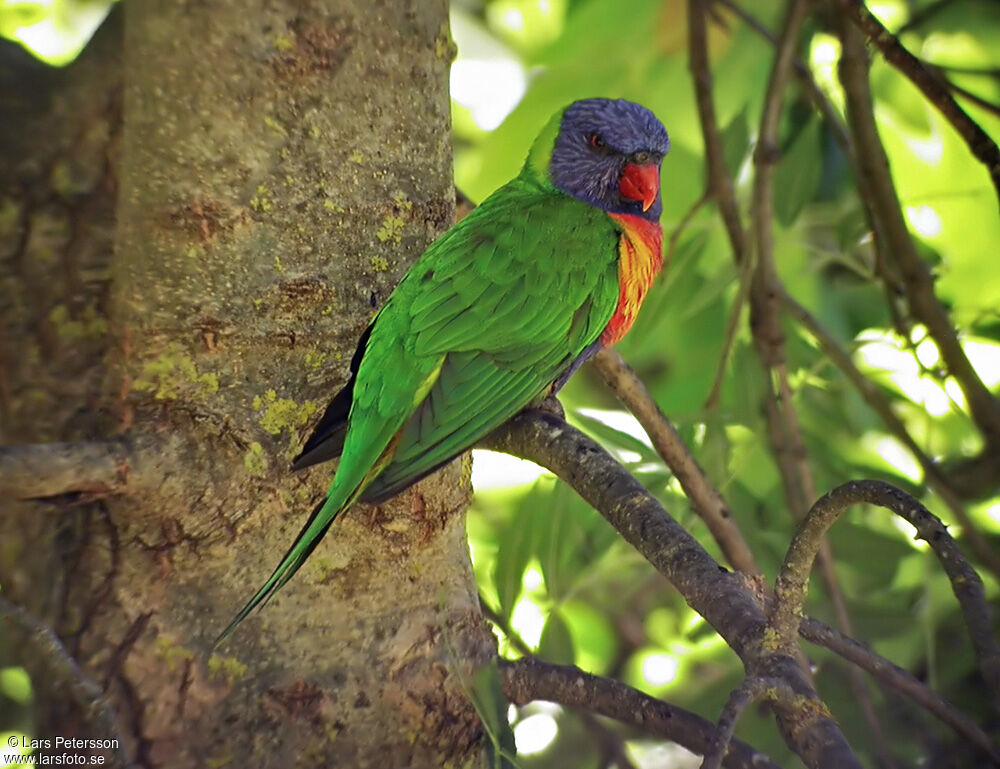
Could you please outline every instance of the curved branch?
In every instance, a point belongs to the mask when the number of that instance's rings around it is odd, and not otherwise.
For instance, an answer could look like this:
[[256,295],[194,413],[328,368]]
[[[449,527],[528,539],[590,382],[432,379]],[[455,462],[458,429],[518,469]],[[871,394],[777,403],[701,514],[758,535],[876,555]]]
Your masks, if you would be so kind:
[[880,481],[853,481],[842,485],[820,498],[812,507],[793,538],[777,580],[769,627],[776,633],[775,646],[784,650],[794,649],[812,564],[826,531],[849,506],[864,502],[885,508],[899,515],[916,528],[917,538],[925,540],[935,552],[950,580],[956,597],[959,602],[984,678],[992,691],[995,699],[1000,699],[1000,648],[990,626],[990,615],[981,581],[941,522],[914,498],[891,485]]
[[[715,724],[691,712],[654,698],[615,680],[586,673],[576,667],[546,663],[530,657],[514,661],[501,661],[500,667],[505,695],[516,704],[523,704],[532,700],[547,700],[571,707],[584,709],[635,726],[644,732],[676,743],[695,753],[705,754],[718,732]],[[743,741],[733,740],[723,765],[729,769],[778,769],[778,764]]]
[[[955,731],[958,736],[974,745],[1000,765],[1000,750],[982,730],[961,712],[908,672],[881,656],[859,641],[810,617],[804,617],[799,634],[805,639],[827,649],[873,676],[876,680],[909,698]],[[719,505],[719,510],[728,512],[722,496],[700,470],[694,458],[680,439],[669,420],[663,415],[632,370],[612,349],[596,357],[595,364],[615,393],[643,425],[657,449],[680,481],[693,505],[700,513]],[[860,379],[859,388],[863,385],[881,397],[870,381],[854,367],[848,355],[831,338],[817,337],[826,352],[825,342],[831,342],[842,357],[836,363],[849,365]],[[794,301],[785,293],[784,301]],[[692,473],[691,478],[681,477],[688,472]],[[657,441],[663,441],[665,445],[661,448]]]
[[131,448],[122,440],[103,442],[57,443],[0,446],[0,492],[22,499],[41,498],[74,492],[114,493],[123,489],[128,481],[132,462]]
[[[505,452],[533,461],[552,470],[606,518],[658,571],[670,580],[692,608],[704,617],[739,655],[750,673],[757,676],[765,616],[744,578],[719,566],[687,531],[666,513],[658,501],[599,445],[552,414],[526,410],[481,442],[483,447]],[[814,707],[806,713],[775,704],[780,730],[808,767],[861,767],[836,723]],[[766,675],[780,677],[809,703],[820,703],[808,679],[793,655],[769,655]]]
[[872,409],[879,415],[890,434],[894,436],[907,448],[923,469],[928,484],[942,499],[962,526],[972,549],[979,561],[1000,579],[1000,558],[980,532],[965,510],[941,467],[923,451],[910,435],[902,421],[894,412],[888,400],[874,383],[859,370],[848,353],[809,311],[783,290],[781,298],[787,311],[815,338],[821,349],[831,361],[849,380]]
[[732,514],[720,493],[714,488],[670,421],[659,408],[640,379],[615,350],[605,348],[594,357],[593,363],[609,387],[636,418],[648,435],[655,449],[672,471],[697,512],[705,522],[729,563],[736,569],[752,575],[760,574],[760,570],[747,543],[733,520]]

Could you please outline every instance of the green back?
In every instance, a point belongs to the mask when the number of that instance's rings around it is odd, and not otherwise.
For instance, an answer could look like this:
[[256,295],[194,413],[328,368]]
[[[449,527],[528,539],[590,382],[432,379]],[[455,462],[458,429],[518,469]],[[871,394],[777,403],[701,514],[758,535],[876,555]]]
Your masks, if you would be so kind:
[[[619,299],[617,269],[619,230],[605,213],[539,183],[527,171],[491,196],[456,227],[430,247],[399,284],[379,316],[358,373],[354,404],[339,475],[360,454],[382,450],[398,429],[403,428],[390,462],[368,487],[366,498],[378,497],[410,483],[472,445],[542,393],[602,333]],[[370,466],[375,457],[367,456],[353,473]]]

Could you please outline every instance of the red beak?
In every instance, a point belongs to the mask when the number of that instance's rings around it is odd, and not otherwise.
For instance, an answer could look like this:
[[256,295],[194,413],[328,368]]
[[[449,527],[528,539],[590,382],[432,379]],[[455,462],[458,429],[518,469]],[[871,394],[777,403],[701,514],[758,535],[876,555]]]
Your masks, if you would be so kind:
[[619,190],[623,197],[632,200],[641,202],[643,211],[647,211],[654,203],[658,194],[659,182],[659,167],[653,164],[645,165],[628,164],[625,168],[620,181]]

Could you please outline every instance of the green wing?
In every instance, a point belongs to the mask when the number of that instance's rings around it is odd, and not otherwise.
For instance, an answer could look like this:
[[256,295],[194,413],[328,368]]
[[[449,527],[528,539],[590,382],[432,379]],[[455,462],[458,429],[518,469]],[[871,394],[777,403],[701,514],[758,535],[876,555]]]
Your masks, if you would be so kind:
[[257,606],[281,588],[304,563],[336,517],[357,499],[377,499],[396,493],[465,450],[543,393],[603,331],[618,301],[617,265],[619,232],[607,215],[580,201],[549,191],[522,176],[502,188],[428,249],[398,285],[362,340],[345,393],[335,398],[296,465],[300,467],[334,456],[342,447],[342,458],[325,501],[317,507],[271,576],[239,612],[217,641],[221,641]]
[[613,313],[618,297],[617,265],[619,232],[605,214],[569,197],[546,195],[544,204],[533,203],[539,196],[529,188],[519,195],[518,189],[492,207],[485,203],[461,224],[466,225],[436,258],[418,263],[398,288],[403,343],[415,359],[432,358],[442,363],[425,396],[403,425],[389,462],[363,493],[362,500],[388,497],[458,455],[541,395],[601,333]]

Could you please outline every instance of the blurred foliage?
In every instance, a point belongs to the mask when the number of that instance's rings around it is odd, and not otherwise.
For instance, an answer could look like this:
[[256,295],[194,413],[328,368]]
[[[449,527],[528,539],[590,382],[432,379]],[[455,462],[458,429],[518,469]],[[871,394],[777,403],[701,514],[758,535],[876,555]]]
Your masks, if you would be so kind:
[[[545,473],[529,484],[503,485],[504,464],[480,451],[473,471],[479,481],[492,471],[491,489],[479,491],[467,525],[475,570],[484,600],[496,615],[501,654],[516,658],[525,644],[542,657],[613,677],[714,719],[743,673],[738,658],[665,581],[574,493]],[[460,51],[453,73],[456,184],[477,202],[517,172],[535,134],[552,113],[577,98],[599,95],[629,98],[647,105],[665,122],[673,143],[662,174],[665,232],[670,233],[704,192],[704,154],[687,61],[686,2],[680,0],[517,0],[455,1],[451,24]],[[942,372],[934,344],[918,326],[908,340],[894,333],[883,291],[874,279],[871,240],[847,160],[794,81],[786,94],[775,202],[776,259],[785,287],[852,351],[859,366],[882,388],[914,437],[931,456],[954,461],[980,451],[981,441],[958,389]],[[717,408],[704,409],[739,280],[720,220],[710,204],[694,215],[632,332],[619,347],[725,496],[768,579],[773,580],[793,531],[761,413],[763,372],[745,323],[740,326]],[[975,366],[988,387],[1000,384],[1000,221],[988,175],[953,130],[906,79],[876,56],[871,69],[876,111],[904,212]],[[949,582],[923,544],[885,511],[851,509],[830,536],[856,636],[919,676],[980,722],[998,725],[985,700]],[[923,484],[920,469],[808,335],[787,320],[789,366],[810,462],[820,491],[852,478],[883,478],[914,493],[961,535],[945,508]],[[868,5],[895,31],[934,5],[937,12],[902,33],[904,44],[986,102],[1000,105],[1000,4],[990,0],[886,0]],[[715,103],[739,199],[746,209],[752,175],[751,158],[773,47],[737,18],[717,6],[710,29]],[[561,396],[572,420],[609,448],[718,559],[717,547],[637,425],[585,366]],[[19,41],[54,65],[72,60],[109,6],[84,0],[0,0],[0,35]],[[536,703],[509,713],[524,767],[602,767],[600,741],[579,716],[552,704]],[[947,730],[904,701],[873,687],[873,697],[892,750],[903,766],[927,756],[948,756],[939,766],[973,766]],[[808,648],[820,691],[867,765],[875,765],[873,744],[840,661],[820,649]],[[819,9],[803,33],[797,53],[836,106],[844,104],[835,75],[840,46]],[[787,766],[797,766],[766,713],[750,708],[737,733]],[[642,767],[688,766],[692,757],[622,729],[631,758]],[[495,753],[506,761],[507,740],[493,674],[470,684],[491,726]],[[31,693],[19,671],[0,670],[0,711],[17,710]],[[972,519],[996,543],[1000,534],[1000,496],[970,503]],[[994,138],[1000,138],[999,113],[963,98],[961,104]],[[743,5],[774,30],[783,4],[759,0]],[[832,608],[818,583],[809,594],[808,613],[832,623]],[[988,594],[995,602],[998,585],[985,573]]]
[[[497,612],[502,654],[520,655],[504,633],[517,633],[542,658],[615,677],[714,719],[743,673],[737,657],[673,590],[578,497],[548,474],[527,485],[496,489],[490,454],[476,453],[475,479],[491,474],[489,490],[478,492],[468,531],[483,599]],[[663,166],[663,225],[668,235],[704,192],[704,154],[687,59],[686,1],[633,0],[626,11],[614,0],[499,0],[482,4],[456,4],[453,13],[503,44],[488,52],[456,33],[460,69],[465,62],[509,57],[525,72],[523,98],[495,131],[475,124],[477,103],[455,97],[456,184],[479,201],[517,172],[536,132],[551,114],[576,98],[598,95],[629,98],[649,106],[669,129],[673,147]],[[856,362],[884,391],[916,440],[935,458],[956,459],[976,454],[982,443],[955,384],[942,375],[935,346],[919,326],[909,340],[895,334],[882,288],[873,278],[873,248],[847,159],[794,80],[786,93],[775,201],[776,260],[786,288],[854,353]],[[672,262],[654,288],[634,329],[619,346],[726,497],[766,576],[773,581],[793,531],[766,431],[762,409],[763,371],[744,321],[737,336],[718,408],[704,410],[739,280],[715,206],[703,206],[679,238]],[[976,368],[989,387],[1000,384],[1000,220],[988,175],[954,131],[903,76],[875,56],[872,71],[876,110],[904,211]],[[931,553],[884,510],[849,510],[830,536],[857,637],[924,679],[977,720],[992,722],[950,585]],[[882,478],[915,493],[959,534],[944,505],[924,487],[919,467],[806,333],[789,320],[785,324],[795,400],[819,490],[853,478]],[[715,102],[730,170],[744,211],[749,207],[753,146],[774,48],[733,15],[717,6],[710,34]],[[956,68],[955,82],[989,102],[1000,103],[1000,4],[986,0],[955,0],[901,39],[927,61]],[[638,427],[587,367],[565,388],[562,399],[573,421],[611,450],[718,559],[718,549]],[[529,732],[538,708],[523,709],[513,727],[537,751],[517,759],[525,767],[600,767],[599,741],[574,714],[552,707],[543,711],[560,725],[542,750]],[[946,750],[953,736],[907,703],[871,688],[891,749],[903,765]],[[842,664],[823,650],[809,647],[820,691],[867,765],[876,765],[871,738]],[[797,52],[835,105],[844,104],[835,73],[840,44],[820,11],[807,27]],[[765,713],[752,712],[741,723],[737,733],[787,766],[798,766]],[[684,766],[683,759],[624,729],[631,756],[642,766]],[[931,1],[870,3],[891,29],[898,29]],[[996,542],[1000,531],[1000,496],[971,504],[972,519]],[[959,101],[993,138],[1000,139],[1000,116],[963,99]],[[775,30],[783,3],[762,0],[742,6]],[[814,582],[807,610],[833,624],[833,612],[821,586]],[[959,749],[947,766],[972,766],[975,758]],[[480,81],[478,99],[490,101],[495,85]],[[990,597],[998,586],[984,573]]]
[[0,36],[19,43],[40,59],[50,65],[62,66],[72,62],[84,47],[111,9],[114,0],[0,0]]

